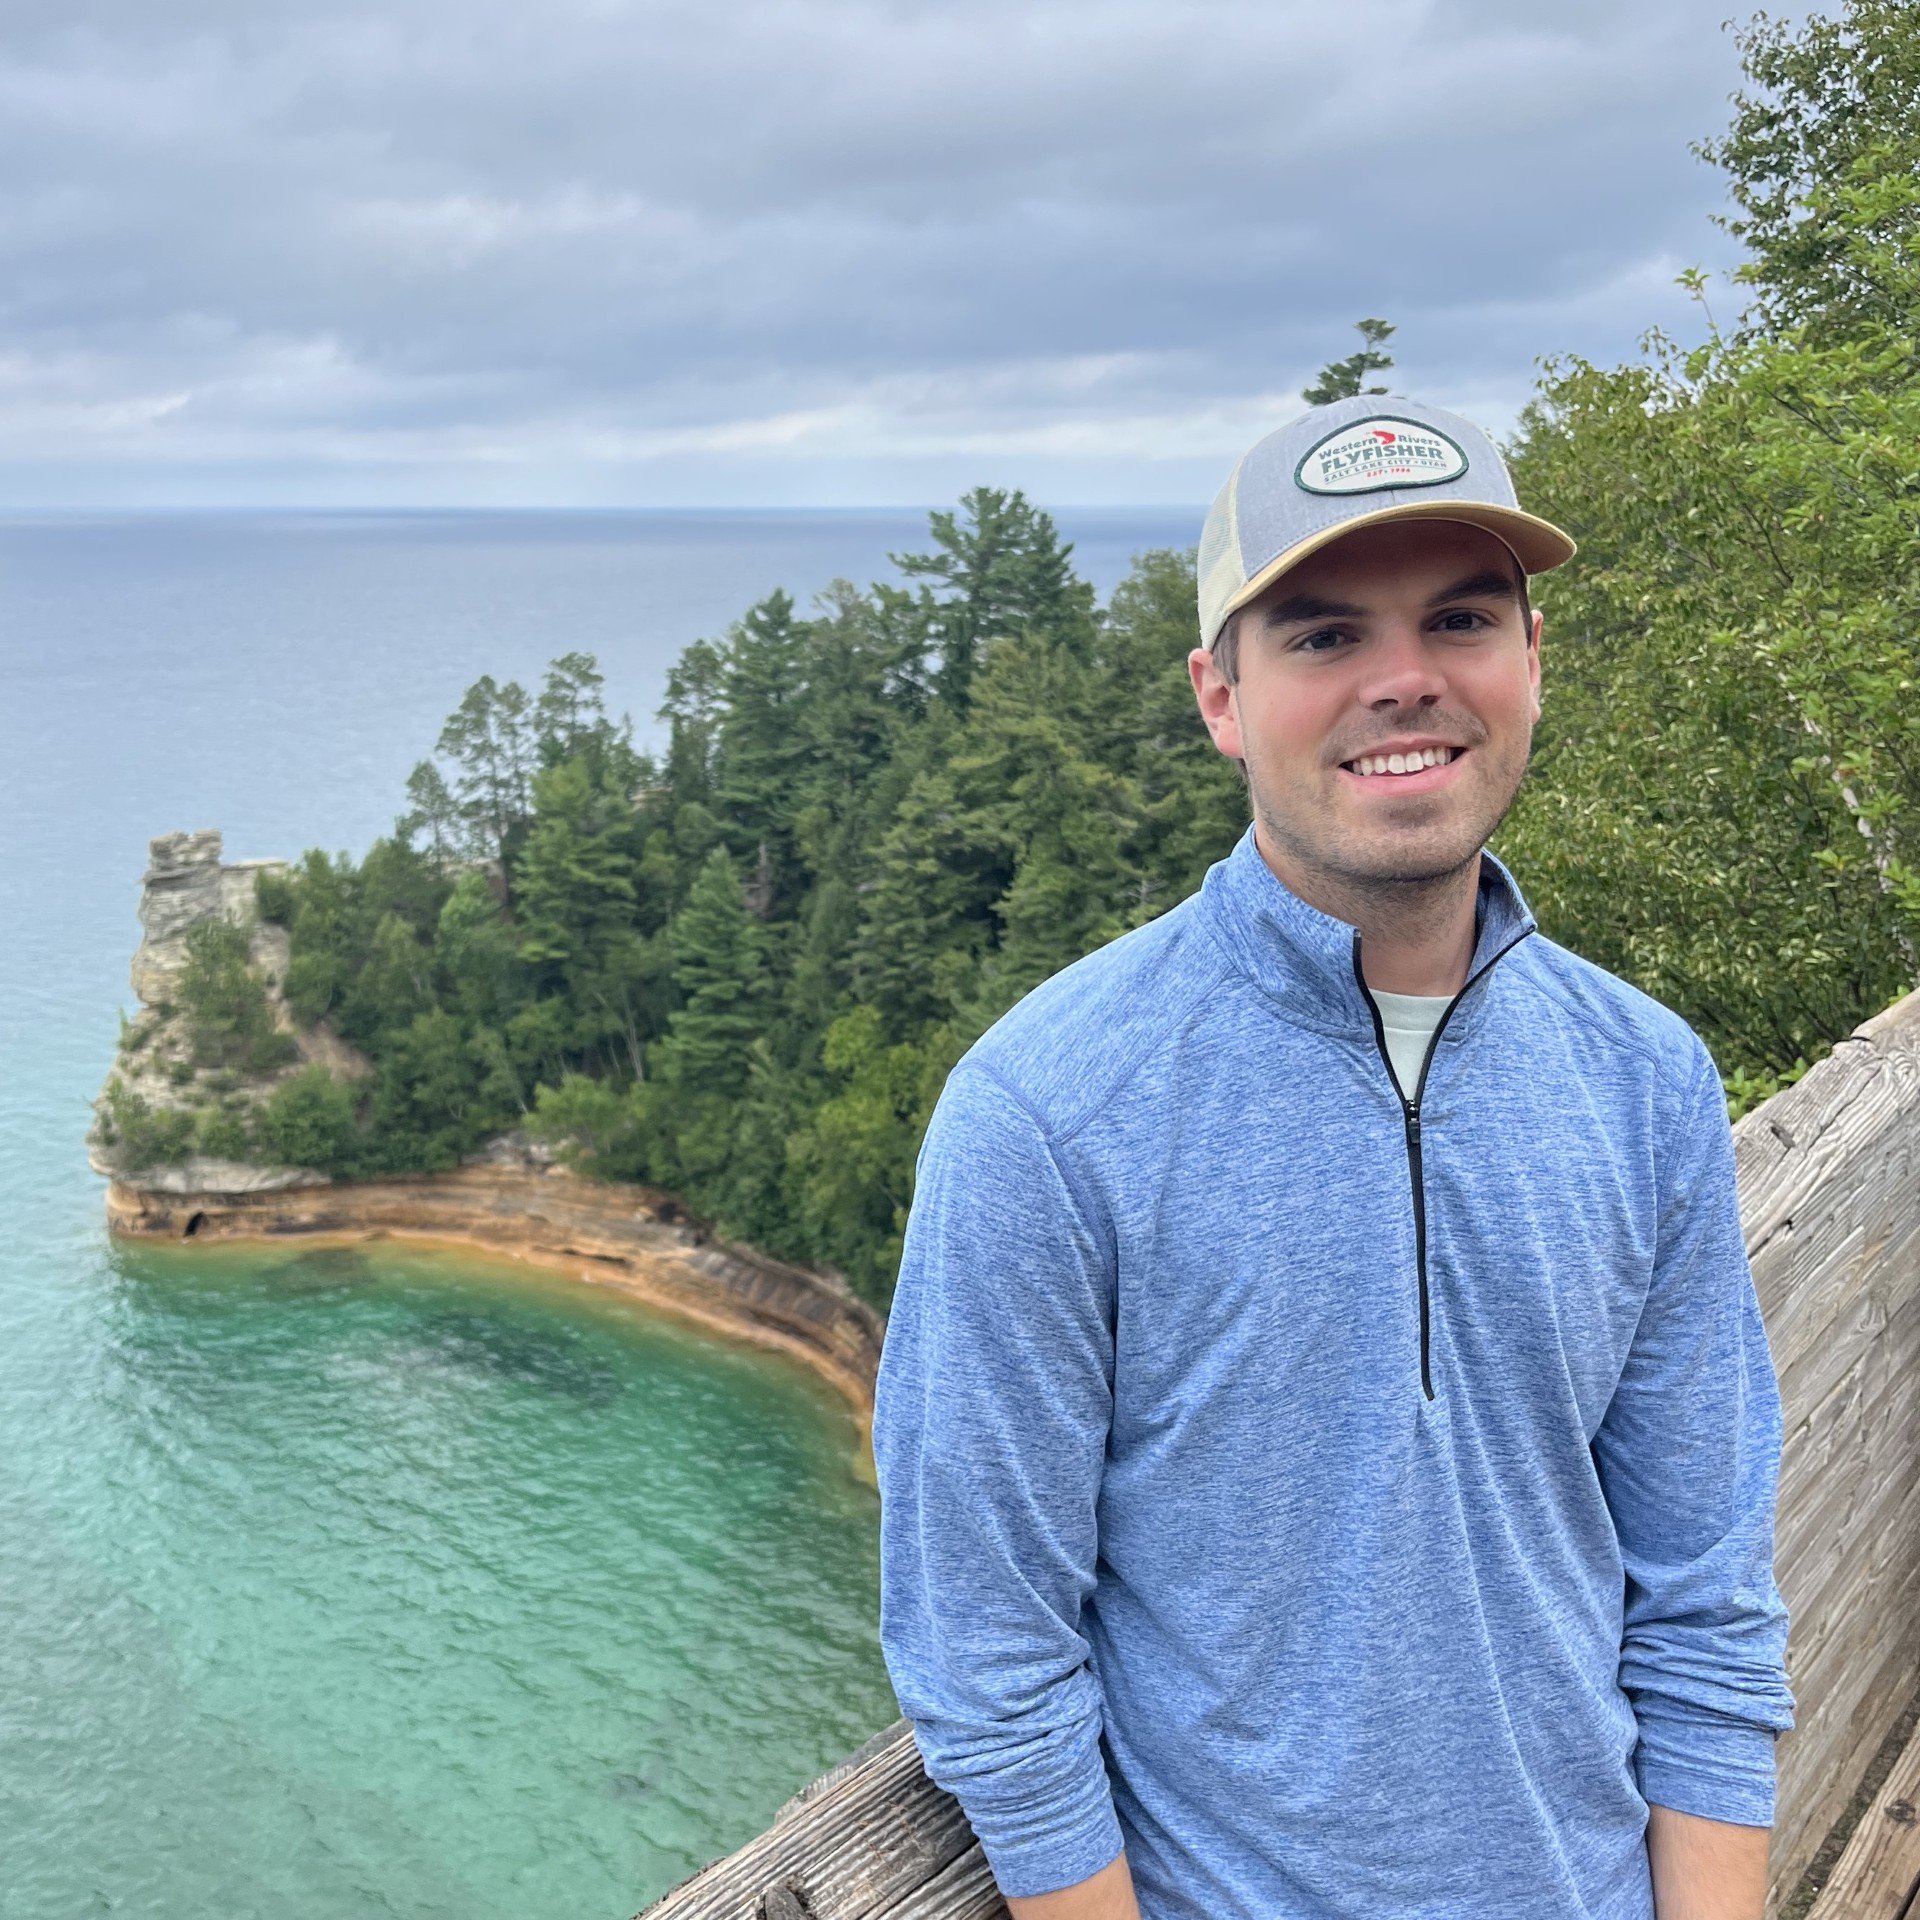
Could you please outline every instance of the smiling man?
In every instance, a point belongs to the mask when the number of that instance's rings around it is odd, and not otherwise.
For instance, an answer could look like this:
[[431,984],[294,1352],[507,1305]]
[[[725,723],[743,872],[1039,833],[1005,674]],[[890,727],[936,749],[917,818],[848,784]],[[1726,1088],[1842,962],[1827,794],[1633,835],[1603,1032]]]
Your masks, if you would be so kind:
[[1678,1018],[1539,935],[1513,879],[1483,848],[1520,787],[1539,710],[1540,632],[1526,578],[1571,556],[1567,536],[1519,510],[1498,452],[1472,425],[1419,403],[1361,398],[1314,411],[1249,451],[1213,508],[1203,541],[1193,686],[1216,746],[1245,765],[1254,826],[1193,899],[1055,977],[989,1031],[952,1074],[926,1141],[881,1378],[875,1432],[883,1497],[883,1642],[931,1774],[961,1799],[1019,1920],[1760,1920],[1776,1733],[1789,1724],[1784,1613],[1771,1574],[1778,1398],[1742,1244],[1725,1107],[1711,1059]]

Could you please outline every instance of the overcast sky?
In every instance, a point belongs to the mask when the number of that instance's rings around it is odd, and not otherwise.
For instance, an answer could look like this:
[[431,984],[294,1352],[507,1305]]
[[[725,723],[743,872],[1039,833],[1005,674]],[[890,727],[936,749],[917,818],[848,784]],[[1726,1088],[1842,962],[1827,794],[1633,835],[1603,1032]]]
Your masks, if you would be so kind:
[[1297,389],[1368,314],[1398,322],[1399,386],[1507,427],[1547,353],[1626,357],[1648,325],[1694,326],[1674,274],[1734,258],[1710,220],[1722,190],[1687,144],[1722,127],[1738,71],[1722,0],[530,0],[6,0],[0,15],[0,503],[836,504],[942,501],[976,480],[1021,484],[1052,502],[1201,502],[1245,443],[1298,407]]

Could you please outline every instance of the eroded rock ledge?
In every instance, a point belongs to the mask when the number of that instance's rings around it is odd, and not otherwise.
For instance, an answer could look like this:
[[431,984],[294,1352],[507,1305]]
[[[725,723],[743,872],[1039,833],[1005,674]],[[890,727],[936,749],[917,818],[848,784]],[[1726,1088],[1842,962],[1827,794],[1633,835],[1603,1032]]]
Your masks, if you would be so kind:
[[785,1265],[749,1249],[714,1240],[686,1219],[670,1196],[646,1189],[590,1181],[503,1144],[490,1158],[443,1174],[348,1183],[318,1183],[238,1190],[225,1185],[195,1190],[179,1168],[112,1180],[107,1201],[109,1226],[120,1235],[148,1238],[215,1240],[324,1236],[363,1239],[383,1236],[470,1246],[527,1260],[621,1292],[728,1334],[787,1351],[811,1364],[846,1394],[864,1420],[870,1417],[884,1323],[879,1315],[832,1278]]
[[[128,1026],[89,1144],[92,1166],[109,1180],[107,1221],[117,1235],[162,1239],[401,1238],[469,1246],[526,1260],[625,1293],[710,1328],[792,1353],[832,1381],[869,1422],[884,1321],[834,1276],[791,1267],[751,1249],[720,1242],[664,1192],[582,1179],[522,1135],[505,1135],[451,1173],[341,1183],[314,1169],[216,1157],[207,1120],[229,1116],[229,1138],[287,1076],[313,1063],[351,1081],[369,1066],[326,1027],[296,1027],[281,992],[288,962],[288,936],[255,913],[256,881],[279,861],[225,861],[218,831],[165,834],[152,842],[139,908],[143,937],[131,971],[142,1014]],[[263,1071],[208,1071],[177,1002],[192,928],[211,919],[226,919],[245,932],[249,963],[287,1058]],[[166,1155],[136,1158],[108,1116],[116,1086],[150,1115],[176,1116]]]

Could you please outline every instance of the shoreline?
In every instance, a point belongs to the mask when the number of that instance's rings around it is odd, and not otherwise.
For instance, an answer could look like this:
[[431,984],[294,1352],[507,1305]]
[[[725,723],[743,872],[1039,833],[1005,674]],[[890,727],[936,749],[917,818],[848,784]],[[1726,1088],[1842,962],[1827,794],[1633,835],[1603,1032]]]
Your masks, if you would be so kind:
[[616,1292],[716,1334],[797,1358],[849,1400],[864,1437],[869,1436],[884,1319],[836,1280],[788,1265],[751,1249],[716,1240],[686,1218],[672,1197],[645,1188],[588,1181],[564,1168],[477,1164],[442,1173],[349,1183],[306,1184],[262,1191],[147,1185],[111,1174],[106,1203],[108,1231],[125,1240],[238,1242],[394,1240],[485,1252]]

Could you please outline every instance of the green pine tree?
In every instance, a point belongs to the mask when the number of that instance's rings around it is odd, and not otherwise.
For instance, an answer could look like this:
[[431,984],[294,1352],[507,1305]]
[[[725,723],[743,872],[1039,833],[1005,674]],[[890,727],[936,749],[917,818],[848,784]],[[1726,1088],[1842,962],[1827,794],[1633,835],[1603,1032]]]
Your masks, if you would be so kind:
[[418,762],[406,781],[407,810],[396,822],[395,836],[409,846],[417,835],[426,834],[426,853],[438,865],[445,867],[474,848],[468,821],[439,767],[432,760]]
[[536,763],[527,694],[515,681],[500,685],[488,675],[475,682],[442,729],[436,750],[457,769],[450,785],[470,844],[480,855],[506,863],[531,808],[531,778]]
[[1125,847],[1133,878],[1128,917],[1133,923],[1153,917],[1197,889],[1209,865],[1225,856],[1248,824],[1251,804],[1240,767],[1219,754],[1197,718],[1186,661],[1196,638],[1194,554],[1163,551],[1141,555],[1129,577],[1114,591],[1096,646],[1096,681],[1085,701],[1080,734],[1085,750],[1095,761],[1131,782],[1132,797]]
[[712,791],[720,728],[725,716],[725,659],[723,650],[708,640],[695,640],[682,651],[666,676],[666,697],[657,713],[670,724],[670,740],[665,770],[667,786],[677,807],[708,801]]
[[958,511],[930,515],[934,552],[894,555],[895,564],[910,577],[939,583],[923,591],[940,652],[937,692],[952,706],[963,711],[986,643],[1004,636],[1031,636],[1085,652],[1095,629],[1093,589],[1071,571],[1071,546],[1060,541],[1051,516],[1033,507],[1022,493],[979,486],[964,496]]
[[683,907],[668,930],[673,984],[682,1003],[669,1019],[667,1035],[656,1050],[658,1078],[674,1087],[722,1097],[737,1096],[745,1086],[751,1049],[768,1006],[768,980],[758,930],[743,901],[739,879],[728,853],[718,847],[709,855]]
[[1368,374],[1389,371],[1395,364],[1392,356],[1380,350],[1397,330],[1395,326],[1374,317],[1355,322],[1355,330],[1362,336],[1363,348],[1346,358],[1326,365],[1301,395],[1313,407],[1364,394],[1385,394],[1390,390],[1386,386],[1365,384]]
[[534,818],[514,868],[516,905],[522,932],[520,956],[537,969],[563,980],[601,960],[611,942],[631,928],[636,895],[632,812],[624,796],[594,778],[585,758],[572,758],[548,768],[533,778]]
[[717,731],[715,812],[725,823],[729,841],[746,862],[757,890],[755,912],[762,919],[791,903],[801,882],[794,841],[795,820],[809,768],[810,744],[801,722],[807,696],[808,634],[806,623],[796,620],[792,598],[778,591],[754,607],[731,630],[723,655],[722,683],[725,710]]

